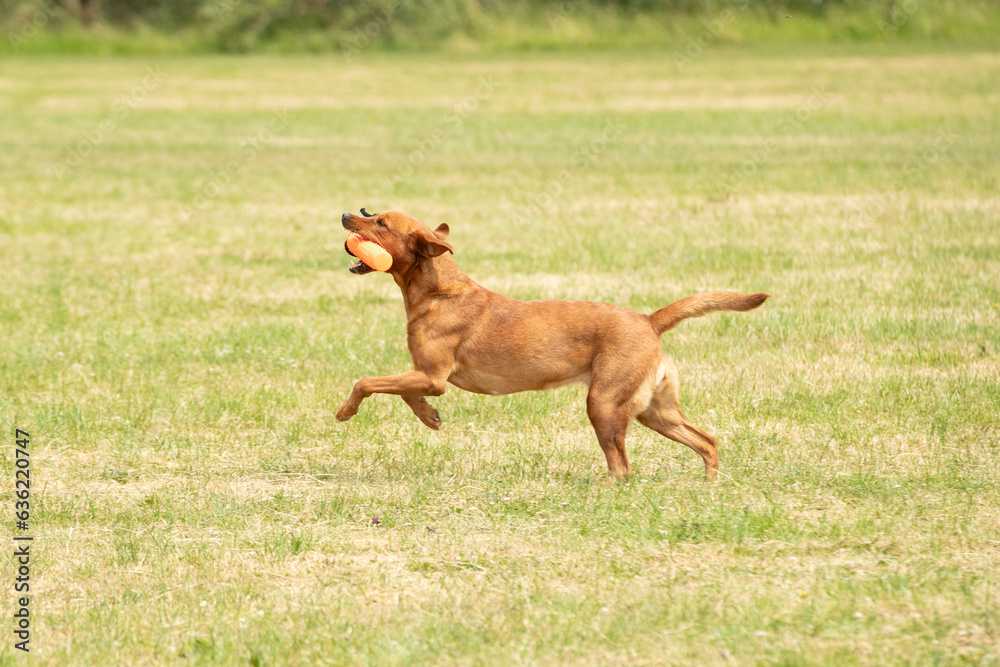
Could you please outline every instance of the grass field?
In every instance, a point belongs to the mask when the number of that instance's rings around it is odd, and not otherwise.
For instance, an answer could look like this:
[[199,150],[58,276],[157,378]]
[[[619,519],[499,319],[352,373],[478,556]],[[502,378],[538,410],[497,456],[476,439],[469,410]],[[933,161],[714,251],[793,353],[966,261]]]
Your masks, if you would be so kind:
[[[998,664],[1000,645],[1000,56],[996,51],[908,46],[738,49],[712,44],[681,68],[670,51],[504,56],[410,56],[115,59],[45,58],[0,60],[0,390],[4,509],[13,527],[15,427],[31,433],[32,663],[41,665],[182,664]],[[702,290],[766,291],[774,296],[760,310],[692,320],[664,336],[663,348],[678,360],[686,416],[720,438],[721,479],[708,484],[696,454],[636,424],[627,439],[636,478],[611,486],[577,386],[546,393],[483,398],[453,389],[434,401],[446,424],[432,433],[395,397],[373,396],[346,425],[333,418],[356,378],[408,369],[402,300],[390,277],[348,275],[339,214],[360,208],[403,210],[432,224],[449,223],[458,263],[481,284],[516,297],[603,300],[646,312]],[[13,635],[4,630],[0,664],[14,662]],[[3,613],[12,629],[13,592]],[[14,563],[0,573],[13,586]]]

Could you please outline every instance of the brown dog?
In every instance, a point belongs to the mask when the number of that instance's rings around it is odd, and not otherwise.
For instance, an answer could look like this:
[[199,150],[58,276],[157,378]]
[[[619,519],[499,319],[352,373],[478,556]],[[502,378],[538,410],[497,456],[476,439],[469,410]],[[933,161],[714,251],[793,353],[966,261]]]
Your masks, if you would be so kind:
[[[677,367],[660,351],[659,336],[685,319],[719,311],[747,311],[761,305],[770,295],[709,292],[685,298],[646,316],[605,303],[560,301],[520,301],[486,290],[464,274],[449,255],[454,248],[445,241],[450,230],[444,223],[434,231],[420,221],[398,212],[369,215],[362,209],[365,218],[343,213],[343,227],[383,246],[394,258],[390,273],[402,291],[407,318],[408,346],[415,369],[399,375],[360,379],[336,416],[342,422],[354,416],[363,400],[375,393],[398,394],[426,426],[440,428],[439,414],[423,397],[444,395],[447,383],[472,392],[495,395],[553,388],[577,381],[588,385],[587,412],[614,477],[625,478],[633,472],[625,450],[625,432],[632,419],[694,450],[703,458],[707,476],[714,477],[718,468],[717,439],[687,422],[680,411]],[[350,266],[351,273],[364,274],[374,270],[359,261]]]

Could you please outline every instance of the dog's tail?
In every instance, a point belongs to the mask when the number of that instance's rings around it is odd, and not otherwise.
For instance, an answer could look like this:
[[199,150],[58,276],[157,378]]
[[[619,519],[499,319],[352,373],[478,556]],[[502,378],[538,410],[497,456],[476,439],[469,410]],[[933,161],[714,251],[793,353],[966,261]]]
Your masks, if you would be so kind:
[[730,292],[706,292],[682,299],[656,311],[649,316],[654,330],[660,335],[674,327],[682,321],[686,319],[703,316],[716,311],[748,311],[761,305],[770,295],[762,293],[750,294],[745,294]]

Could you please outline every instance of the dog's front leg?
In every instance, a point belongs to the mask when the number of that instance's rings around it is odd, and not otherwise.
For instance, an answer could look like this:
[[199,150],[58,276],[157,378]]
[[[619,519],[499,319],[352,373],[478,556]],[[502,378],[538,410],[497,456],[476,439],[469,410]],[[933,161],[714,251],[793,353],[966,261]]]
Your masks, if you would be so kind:
[[441,425],[441,421],[440,416],[437,410],[427,402],[423,396],[409,396],[403,395],[401,397],[422,422],[431,429],[438,430]]
[[[337,412],[336,417],[339,421],[346,421],[356,414],[361,402],[366,398],[376,393],[401,395],[407,403],[428,426],[436,428],[426,421],[416,407],[424,396],[440,396],[446,391],[447,375],[436,377],[420,370],[413,370],[399,375],[365,378],[356,382],[348,399]],[[426,408],[436,413],[425,401]]]

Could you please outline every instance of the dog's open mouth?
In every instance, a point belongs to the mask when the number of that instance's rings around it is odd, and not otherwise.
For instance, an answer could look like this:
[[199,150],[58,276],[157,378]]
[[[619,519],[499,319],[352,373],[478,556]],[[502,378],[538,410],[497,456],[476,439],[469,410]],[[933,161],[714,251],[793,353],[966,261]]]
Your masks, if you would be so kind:
[[350,250],[346,242],[345,241],[344,249],[348,254],[357,259],[357,261],[351,263],[348,268],[350,272],[358,275],[362,275],[376,270],[356,257]]

